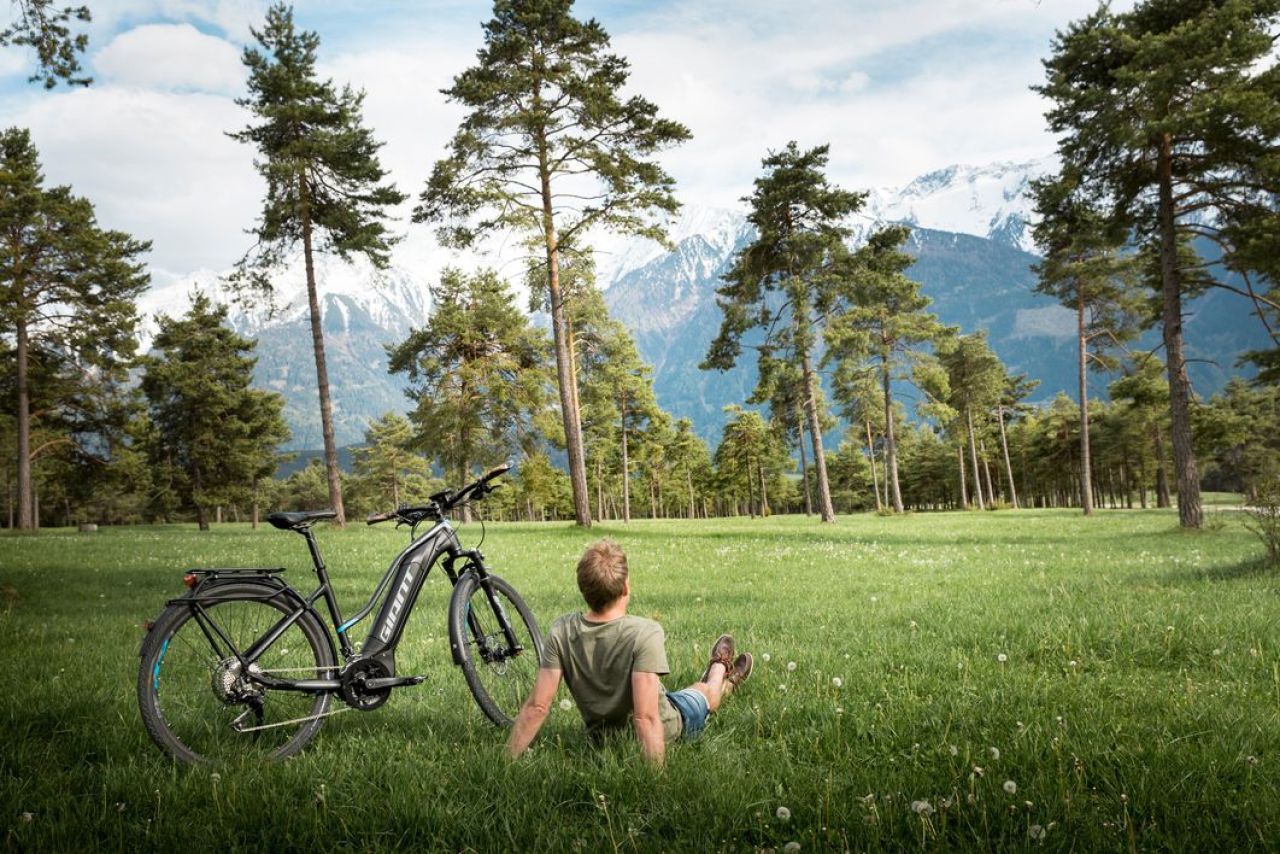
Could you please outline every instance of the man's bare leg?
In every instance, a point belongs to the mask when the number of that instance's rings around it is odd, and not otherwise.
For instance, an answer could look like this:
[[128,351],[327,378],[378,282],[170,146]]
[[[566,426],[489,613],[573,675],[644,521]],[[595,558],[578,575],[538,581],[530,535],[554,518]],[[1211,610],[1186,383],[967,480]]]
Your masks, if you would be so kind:
[[726,680],[726,670],[723,664],[717,662],[711,665],[708,672],[708,680],[694,683],[691,687],[704,695],[707,699],[709,710],[714,713],[718,708],[724,695],[732,689],[732,684]]

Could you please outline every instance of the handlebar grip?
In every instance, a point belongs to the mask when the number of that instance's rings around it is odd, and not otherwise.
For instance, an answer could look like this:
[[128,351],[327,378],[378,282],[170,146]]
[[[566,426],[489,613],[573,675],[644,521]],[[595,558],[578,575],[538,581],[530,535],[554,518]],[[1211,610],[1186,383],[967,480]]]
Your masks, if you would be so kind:
[[374,513],[367,516],[366,521],[366,525],[372,525],[396,518],[396,513],[384,512],[382,513]]

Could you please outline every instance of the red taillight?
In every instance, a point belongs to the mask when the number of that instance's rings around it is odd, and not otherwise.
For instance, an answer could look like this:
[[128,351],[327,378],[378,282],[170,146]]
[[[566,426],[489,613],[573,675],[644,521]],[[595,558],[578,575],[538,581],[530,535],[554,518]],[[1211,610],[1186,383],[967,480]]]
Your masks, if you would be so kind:
[[194,588],[200,579],[196,573],[189,572],[183,575],[183,583],[188,588]]

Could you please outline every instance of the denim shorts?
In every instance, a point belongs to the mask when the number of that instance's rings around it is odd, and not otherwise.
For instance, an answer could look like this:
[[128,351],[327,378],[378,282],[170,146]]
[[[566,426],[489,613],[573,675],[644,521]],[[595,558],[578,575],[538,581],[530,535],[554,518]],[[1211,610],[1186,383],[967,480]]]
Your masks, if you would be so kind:
[[708,701],[704,694],[694,688],[686,688],[675,692],[667,693],[666,698],[677,710],[680,714],[683,722],[682,734],[684,739],[692,740],[697,738],[705,728],[710,712]]

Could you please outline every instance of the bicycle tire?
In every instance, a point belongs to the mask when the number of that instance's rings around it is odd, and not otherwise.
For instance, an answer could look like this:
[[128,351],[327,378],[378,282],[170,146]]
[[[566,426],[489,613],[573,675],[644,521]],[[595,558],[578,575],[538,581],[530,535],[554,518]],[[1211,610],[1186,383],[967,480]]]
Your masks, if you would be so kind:
[[[262,700],[262,716],[253,713],[250,701],[227,698],[228,684],[238,682],[225,668],[225,661],[212,646],[188,605],[174,604],[163,610],[144,643],[138,678],[139,709],[148,734],[158,746],[176,760],[193,764],[218,764],[246,757],[281,759],[299,752],[314,738],[323,721],[322,717],[254,732],[237,732],[231,722],[248,711],[246,725],[277,724],[326,713],[332,696],[264,689],[257,685],[250,691]],[[281,678],[332,678],[337,666],[325,629],[312,613],[305,613],[255,662],[265,670],[283,670]],[[263,601],[261,585],[227,584],[217,588],[219,602],[204,605],[204,609],[242,651],[293,608],[282,601]]]
[[[520,618],[510,624],[522,649],[512,655],[494,609],[477,576],[469,571],[458,581],[451,598],[449,613],[450,641],[459,661],[467,684],[483,713],[497,726],[510,726],[532,689],[542,653],[542,637],[531,611],[511,585],[496,575],[488,574],[498,605],[509,615],[513,612]],[[468,620],[468,614],[474,615],[474,620]]]

